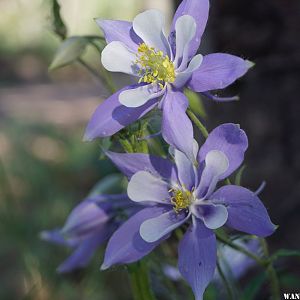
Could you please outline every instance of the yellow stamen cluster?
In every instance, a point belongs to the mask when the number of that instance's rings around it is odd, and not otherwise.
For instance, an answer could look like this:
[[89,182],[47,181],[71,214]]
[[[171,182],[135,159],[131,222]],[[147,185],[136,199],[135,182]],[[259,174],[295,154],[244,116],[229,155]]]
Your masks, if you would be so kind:
[[192,194],[190,191],[184,190],[171,189],[170,192],[174,193],[173,194],[173,196],[171,198],[171,202],[174,206],[174,210],[178,213],[180,211],[189,207],[192,201]]
[[140,66],[139,74],[141,77],[139,83],[143,82],[148,84],[155,83],[159,84],[162,89],[166,83],[171,83],[175,81],[175,70],[174,65],[170,58],[161,51],[157,51],[152,47],[147,46],[144,42],[138,47],[137,59],[135,63]]

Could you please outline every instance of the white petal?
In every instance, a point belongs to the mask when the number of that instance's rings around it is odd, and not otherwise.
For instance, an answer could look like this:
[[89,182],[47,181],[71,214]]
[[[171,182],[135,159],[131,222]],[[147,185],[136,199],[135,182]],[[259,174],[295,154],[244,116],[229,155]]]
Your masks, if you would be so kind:
[[178,65],[180,58],[182,58],[181,65],[181,66],[186,67],[186,66],[188,59],[188,55],[189,45],[191,41],[194,37],[196,33],[197,26],[195,21],[194,18],[188,15],[183,15],[177,19],[175,26],[176,34],[176,54],[174,62],[176,67],[178,67]]
[[[197,171],[192,161],[182,152],[178,150],[171,146],[169,150],[172,156],[173,155],[174,156],[175,164],[177,168],[178,176],[179,182],[180,180],[181,185],[184,185],[186,189],[190,190],[195,187],[195,186],[197,179]],[[195,161],[197,156],[199,148],[198,144],[196,140],[194,140],[193,149],[193,150]]]
[[165,22],[164,15],[160,11],[156,10],[148,10],[138,15],[137,15],[133,21],[133,28],[136,34],[144,41],[147,46],[153,47],[157,50],[162,50],[166,55],[169,51],[169,48],[167,40],[165,36],[164,31]]
[[137,75],[136,68],[137,68],[135,64],[136,56],[134,52],[130,51],[122,42],[114,41],[106,46],[102,52],[101,59],[102,64],[107,71],[116,72],[120,72],[132,75]]
[[[225,224],[228,218],[228,212],[225,206],[221,205],[217,205],[210,203],[205,204],[195,205],[192,210],[195,216],[199,218],[203,221],[207,228],[211,229],[215,229],[219,228]],[[208,201],[203,201],[206,202]]]
[[129,197],[132,201],[139,202],[145,202],[150,201],[159,203],[170,204],[169,184],[158,177],[156,177],[150,173],[145,171],[139,171],[132,176],[128,185],[127,192]]
[[222,174],[226,172],[229,166],[229,162],[227,156],[222,152],[218,150],[212,150],[207,153],[205,160],[205,167],[202,173],[200,182],[199,186],[196,191],[197,196],[203,198],[201,199],[208,197],[214,190]]
[[177,213],[173,210],[171,210],[159,216],[145,221],[141,224],[140,229],[140,235],[146,242],[151,243],[157,241],[178,227],[186,221],[189,216],[184,213]]
[[190,62],[187,69],[186,68],[183,72],[179,72],[176,76],[176,79],[173,85],[179,88],[180,87],[182,87],[189,79],[192,75],[193,72],[199,68],[203,60],[203,56],[201,54],[197,54],[199,55],[194,56],[192,60]]
[[207,153],[205,160],[206,166],[209,168],[213,168],[215,171],[215,175],[219,176],[226,172],[226,171],[228,168],[229,164],[227,156],[222,152],[218,150],[211,150],[211,151]]
[[164,92],[164,90],[161,90],[157,92],[157,87],[152,84],[148,84],[150,85],[139,86],[138,88],[126,90],[120,93],[119,98],[120,103],[127,107],[138,107],[143,105],[148,101],[157,97],[161,96]]

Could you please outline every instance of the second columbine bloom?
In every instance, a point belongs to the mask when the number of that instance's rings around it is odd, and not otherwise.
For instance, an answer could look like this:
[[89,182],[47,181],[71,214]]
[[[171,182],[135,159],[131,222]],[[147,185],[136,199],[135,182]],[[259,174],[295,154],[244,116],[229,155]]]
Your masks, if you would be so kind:
[[171,150],[175,163],[169,160],[144,154],[127,154],[107,153],[112,160],[129,179],[127,192],[130,199],[146,207],[128,220],[114,233],[108,244],[102,269],[106,269],[113,264],[134,262],[151,252],[155,247],[170,236],[171,232],[183,224],[188,222],[190,225],[179,245],[178,266],[181,273],[191,286],[193,290],[197,300],[202,299],[203,292],[213,276],[216,263],[216,239],[213,230],[225,225],[237,230],[263,237],[270,235],[275,229],[264,206],[256,194],[240,186],[228,185],[221,187],[215,191],[218,183],[226,178],[238,168],[243,161],[248,142],[246,134],[236,124],[223,124],[212,131],[203,146],[198,150],[198,143],[194,142],[194,154],[197,159],[197,167],[180,151],[176,149]]

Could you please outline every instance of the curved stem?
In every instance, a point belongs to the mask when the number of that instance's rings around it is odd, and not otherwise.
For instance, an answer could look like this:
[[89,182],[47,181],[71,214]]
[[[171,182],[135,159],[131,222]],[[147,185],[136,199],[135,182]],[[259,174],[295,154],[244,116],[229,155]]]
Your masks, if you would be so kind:
[[148,275],[147,269],[145,264],[142,260],[138,262],[130,265],[128,265],[128,269],[132,288],[133,296],[134,300],[156,300],[155,296],[154,295],[150,286],[150,281]]
[[268,260],[268,263],[266,267],[266,272],[268,276],[270,284],[271,291],[273,300],[279,300],[281,299],[280,294],[280,287],[278,277],[275,269],[273,265],[273,261],[269,259],[269,252],[268,245],[265,239],[264,238],[260,238],[260,243],[262,247],[265,258]]
[[225,244],[238,251],[246,255],[256,261],[259,265],[264,266],[265,266],[265,262],[257,256],[250,252],[244,248],[232,242],[228,239],[223,236],[222,237],[219,233],[215,232],[216,235],[218,240],[224,244]]
[[197,127],[200,131],[204,137],[205,138],[207,138],[209,134],[206,128],[202,123],[192,111],[189,107],[187,110],[188,117],[189,116],[192,121]]
[[81,58],[78,58],[77,60],[79,64],[83,66],[91,75],[102,82],[103,82],[103,78],[99,75],[95,69],[94,69]]
[[81,58],[78,58],[77,60],[79,64],[81,64],[91,75],[102,83],[104,83],[111,93],[113,93],[117,90],[116,89],[110,77],[105,70],[101,70],[100,68],[101,74],[100,74]]
[[228,299],[231,300],[235,299],[233,298],[233,294],[229,283],[218,261],[217,263],[217,269],[219,274],[226,289],[228,295]]

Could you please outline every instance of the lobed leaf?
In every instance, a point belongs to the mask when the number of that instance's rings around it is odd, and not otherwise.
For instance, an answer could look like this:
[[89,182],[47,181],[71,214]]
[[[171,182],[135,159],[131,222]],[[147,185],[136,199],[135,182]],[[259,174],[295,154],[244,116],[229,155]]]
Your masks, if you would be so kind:
[[49,70],[52,70],[60,68],[65,66],[71,63],[80,57],[84,52],[86,48],[89,43],[90,42],[88,38],[79,36],[72,36],[63,41],[61,45],[59,47],[49,68]]

